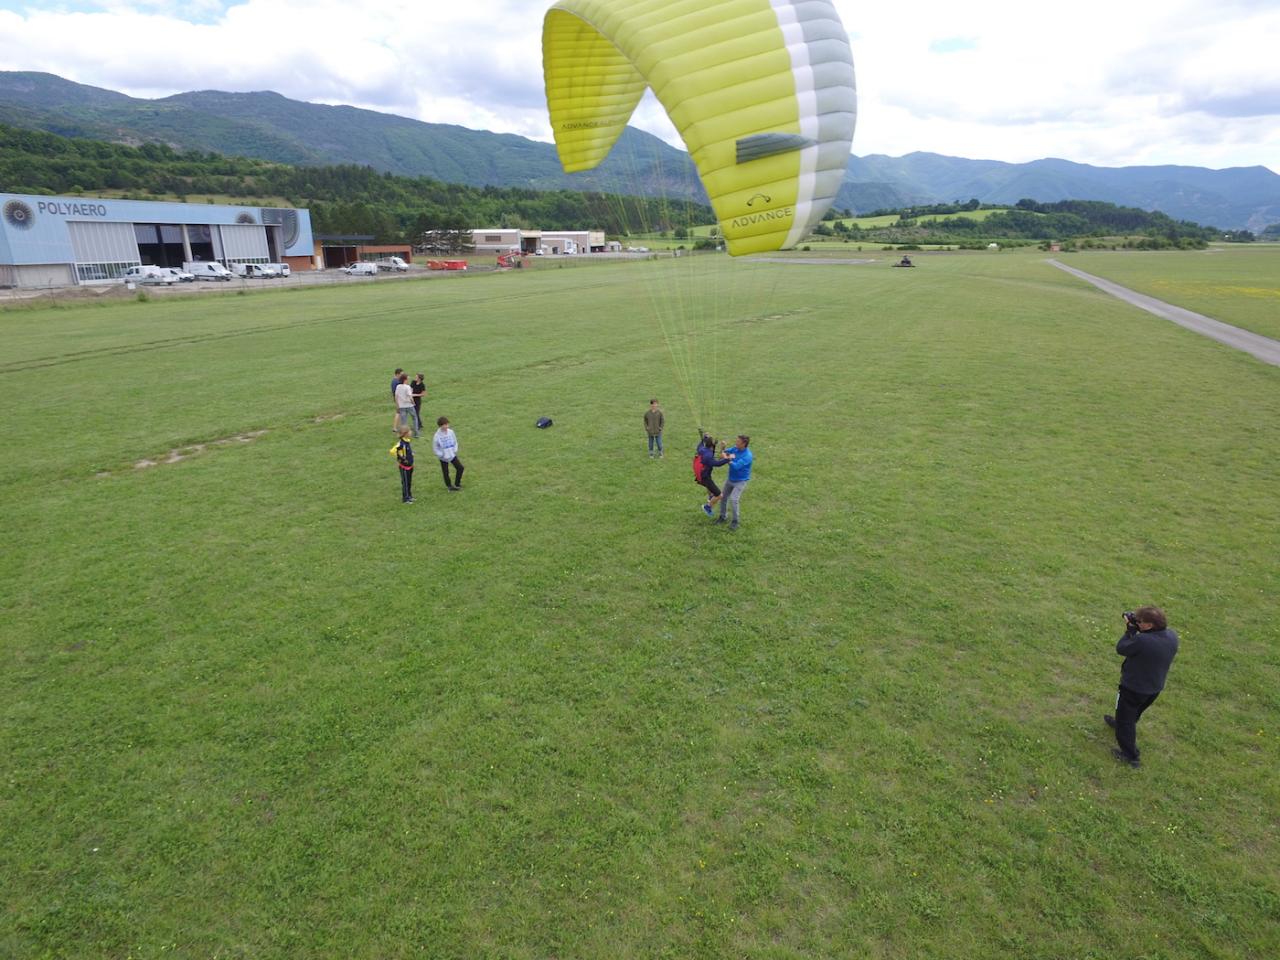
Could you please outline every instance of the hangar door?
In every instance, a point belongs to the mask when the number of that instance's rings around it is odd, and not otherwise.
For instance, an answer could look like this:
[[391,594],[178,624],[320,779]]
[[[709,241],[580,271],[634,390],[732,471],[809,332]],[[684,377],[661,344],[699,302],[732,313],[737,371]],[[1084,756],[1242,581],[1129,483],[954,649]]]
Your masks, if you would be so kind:
[[126,268],[141,262],[133,225],[129,223],[69,221],[68,225],[78,282],[119,279]]
[[222,242],[222,256],[225,262],[256,263],[270,263],[265,229],[260,225],[235,224],[219,226]]

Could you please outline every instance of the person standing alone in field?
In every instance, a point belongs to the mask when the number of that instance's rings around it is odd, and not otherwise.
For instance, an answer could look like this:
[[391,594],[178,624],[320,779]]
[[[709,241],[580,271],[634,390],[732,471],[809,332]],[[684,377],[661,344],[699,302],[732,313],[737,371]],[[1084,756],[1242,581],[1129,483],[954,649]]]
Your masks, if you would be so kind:
[[645,427],[648,438],[649,458],[663,458],[663,452],[662,436],[665,423],[665,416],[660,407],[657,399],[651,399],[649,408],[645,411],[644,418]]
[[403,427],[400,431],[399,441],[389,451],[396,459],[401,480],[402,490],[402,501],[409,504],[414,502],[411,489],[414,458],[410,437],[410,431]]
[[[442,416],[437,420],[438,428],[433,439],[433,450],[440,462],[446,488],[452,493],[460,490],[461,479],[465,468],[458,455],[458,441],[447,417]],[[450,482],[449,464],[454,465],[454,481]]]
[[1157,698],[1164,688],[1170,666],[1178,651],[1179,641],[1177,633],[1168,629],[1165,615],[1159,607],[1146,606],[1124,614],[1127,630],[1116,644],[1116,653],[1124,657],[1115,715],[1104,715],[1104,720],[1115,732],[1117,747],[1112,751],[1116,759],[1136,768],[1140,763],[1140,752],[1136,743],[1136,725],[1143,713]]

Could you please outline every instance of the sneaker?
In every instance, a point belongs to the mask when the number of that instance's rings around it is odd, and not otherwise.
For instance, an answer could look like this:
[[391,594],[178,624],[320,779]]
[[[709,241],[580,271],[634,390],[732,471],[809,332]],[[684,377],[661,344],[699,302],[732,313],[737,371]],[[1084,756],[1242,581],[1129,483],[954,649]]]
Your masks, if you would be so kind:
[[1109,715],[1104,715],[1103,719],[1105,724],[1109,727],[1114,730],[1116,726],[1115,716]]
[[1112,754],[1117,761],[1128,764],[1132,768],[1136,769],[1140,768],[1140,760],[1136,758],[1131,758],[1123,751],[1117,747],[1112,749]]
[[458,492],[460,489],[460,487],[454,486],[450,486],[446,488],[451,492]]
[[710,504],[704,504],[702,507],[703,512],[709,517],[715,516],[713,510]]
[[713,522],[716,524],[722,524],[727,522],[725,516],[721,516],[716,518]]
[[412,499],[404,499],[401,501],[405,504],[410,504],[414,502]]
[[739,524],[736,522],[730,524],[729,531],[735,531],[739,528]]

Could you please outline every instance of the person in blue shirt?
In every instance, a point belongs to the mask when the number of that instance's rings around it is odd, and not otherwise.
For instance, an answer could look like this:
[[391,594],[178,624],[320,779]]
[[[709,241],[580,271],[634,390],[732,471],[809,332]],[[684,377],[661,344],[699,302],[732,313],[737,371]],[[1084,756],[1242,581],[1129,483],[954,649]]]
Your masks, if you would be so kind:
[[728,447],[725,451],[725,458],[729,460],[729,469],[728,476],[720,502],[719,515],[714,523],[725,523],[727,507],[732,506],[732,520],[729,530],[736,530],[739,525],[739,504],[746,485],[750,480],[753,460],[753,455],[749,448],[750,437],[746,435],[738,435],[734,446]]

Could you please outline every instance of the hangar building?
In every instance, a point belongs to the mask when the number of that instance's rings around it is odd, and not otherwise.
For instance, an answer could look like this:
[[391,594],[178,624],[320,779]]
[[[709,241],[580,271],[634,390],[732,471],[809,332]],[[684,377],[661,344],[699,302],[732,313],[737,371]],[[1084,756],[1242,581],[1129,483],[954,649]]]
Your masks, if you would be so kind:
[[218,261],[224,263],[288,263],[292,271],[312,269],[314,251],[309,211],[300,209],[0,194],[0,287],[43,287],[118,281],[127,267],[142,264],[180,267],[188,261]]

